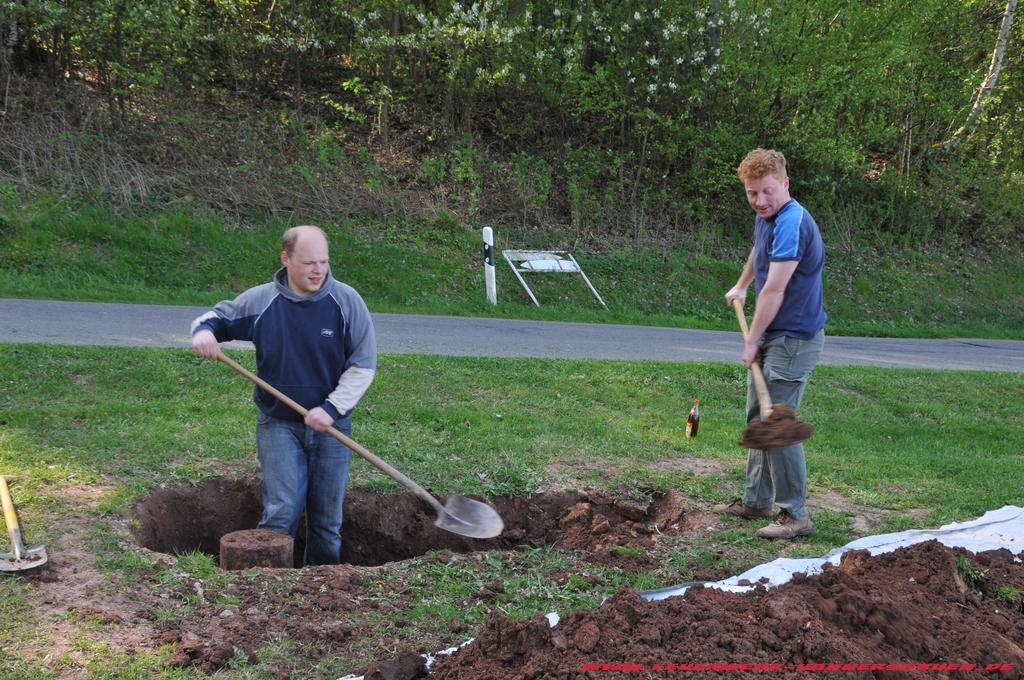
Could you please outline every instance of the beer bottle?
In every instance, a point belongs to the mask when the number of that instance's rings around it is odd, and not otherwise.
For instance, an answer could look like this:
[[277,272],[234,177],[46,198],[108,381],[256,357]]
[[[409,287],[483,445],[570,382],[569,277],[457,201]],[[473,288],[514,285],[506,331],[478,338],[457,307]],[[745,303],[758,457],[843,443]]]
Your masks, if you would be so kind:
[[694,399],[694,403],[690,411],[686,421],[686,437],[694,437],[697,435],[700,416],[699,409],[700,399]]

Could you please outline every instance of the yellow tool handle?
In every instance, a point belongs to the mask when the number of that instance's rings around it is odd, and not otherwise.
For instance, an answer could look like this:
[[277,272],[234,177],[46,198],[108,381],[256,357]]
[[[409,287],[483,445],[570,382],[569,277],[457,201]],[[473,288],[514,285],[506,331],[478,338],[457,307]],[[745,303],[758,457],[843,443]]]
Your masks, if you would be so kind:
[[0,475],[0,501],[2,504],[5,523],[10,537],[14,554],[16,560],[22,559],[23,551],[23,545],[21,539],[21,534],[17,516],[10,494],[6,477]]
[[[762,420],[766,419],[771,413],[773,409],[771,397],[760,364],[755,360],[750,367],[756,392],[757,394]],[[736,299],[732,299],[731,302],[736,314],[743,336],[745,340],[749,336],[749,332],[743,308],[742,302]]]

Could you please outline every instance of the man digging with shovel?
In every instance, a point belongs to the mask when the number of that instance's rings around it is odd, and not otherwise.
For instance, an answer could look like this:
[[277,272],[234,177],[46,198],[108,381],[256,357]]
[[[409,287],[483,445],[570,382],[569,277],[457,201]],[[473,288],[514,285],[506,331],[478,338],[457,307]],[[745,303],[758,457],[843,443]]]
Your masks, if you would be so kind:
[[315,226],[297,226],[286,231],[281,242],[281,267],[270,282],[248,289],[232,301],[223,301],[192,322],[192,345],[197,355],[212,359],[220,359],[219,342],[231,340],[251,340],[255,346],[259,377],[279,386],[285,396],[305,408],[302,415],[263,388],[257,387],[253,396],[259,410],[257,421],[257,450],[261,469],[263,514],[258,527],[296,535],[302,511],[306,513],[305,565],[336,564],[340,560],[341,530],[351,450],[327,433],[332,426],[351,436],[350,415],[374,378],[376,367],[376,345],[373,325],[366,304],[354,289],[332,277],[328,255],[328,241],[323,231]]
[[[773,404],[797,411],[808,379],[822,352],[826,317],[823,305],[822,271],[825,254],[821,235],[812,215],[790,196],[785,156],[775,150],[755,149],[744,158],[736,171],[756,216],[753,248],[736,284],[724,295],[728,304],[741,307],[751,281],[755,286],[755,310],[740,358],[750,368],[759,363]],[[814,529],[805,504],[807,493],[806,466],[802,442],[798,436],[796,442],[776,448],[749,448],[746,481],[742,498],[713,507],[714,512],[750,519],[769,518],[774,501],[781,509],[773,522],[757,531],[757,536],[768,539],[787,539],[810,534]],[[763,419],[754,380],[748,380],[747,422]],[[759,424],[771,429],[769,419]]]

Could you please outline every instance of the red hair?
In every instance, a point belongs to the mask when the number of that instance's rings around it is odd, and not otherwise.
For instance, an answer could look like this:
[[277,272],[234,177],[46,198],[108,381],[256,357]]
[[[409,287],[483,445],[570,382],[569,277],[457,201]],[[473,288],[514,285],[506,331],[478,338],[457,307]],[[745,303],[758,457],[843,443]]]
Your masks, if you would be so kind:
[[737,174],[742,183],[749,179],[759,179],[771,174],[781,181],[787,177],[785,156],[780,152],[768,149],[757,148],[747,154],[737,168]]

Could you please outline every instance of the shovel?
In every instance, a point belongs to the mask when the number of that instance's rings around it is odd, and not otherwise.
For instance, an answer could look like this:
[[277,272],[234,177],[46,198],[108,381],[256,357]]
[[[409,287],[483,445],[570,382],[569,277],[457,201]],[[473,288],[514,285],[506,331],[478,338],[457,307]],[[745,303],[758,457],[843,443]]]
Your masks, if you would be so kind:
[[[472,538],[485,539],[499,535],[504,527],[503,521],[494,509],[487,504],[458,495],[450,496],[444,506],[432,495],[405,475],[333,427],[329,427],[326,432],[370,463],[417,495],[431,506],[437,514],[435,525],[444,530]],[[228,365],[304,417],[308,410],[226,355],[219,353],[217,359]]]
[[23,546],[17,514],[11,499],[6,477],[0,475],[0,496],[5,522],[11,542],[13,553],[0,553],[0,571],[7,572],[21,571],[38,567],[46,563],[48,558],[45,548],[41,544],[27,548]]
[[[755,359],[750,368],[758,400],[761,417],[761,421],[749,423],[738,444],[747,448],[765,450],[792,445],[809,439],[813,433],[813,427],[797,419],[795,413],[791,407],[785,404],[773,405],[771,397],[760,365]],[[736,314],[744,339],[749,333],[742,303],[734,298],[731,302]]]

